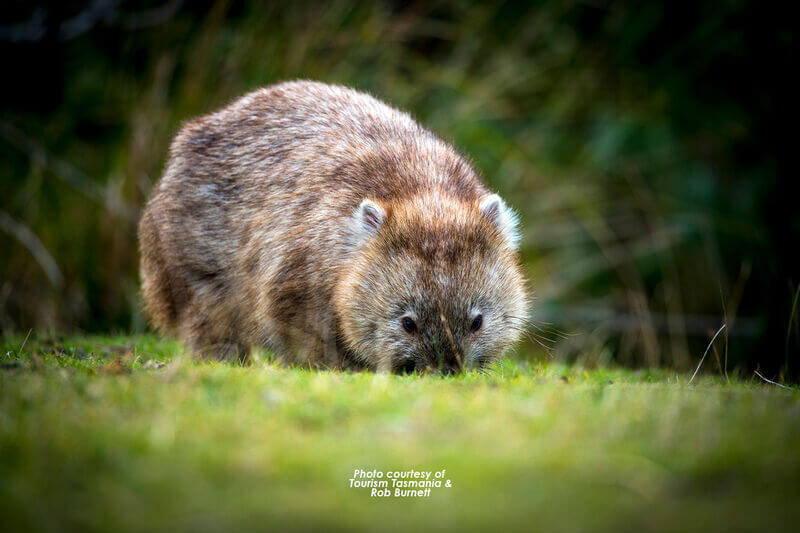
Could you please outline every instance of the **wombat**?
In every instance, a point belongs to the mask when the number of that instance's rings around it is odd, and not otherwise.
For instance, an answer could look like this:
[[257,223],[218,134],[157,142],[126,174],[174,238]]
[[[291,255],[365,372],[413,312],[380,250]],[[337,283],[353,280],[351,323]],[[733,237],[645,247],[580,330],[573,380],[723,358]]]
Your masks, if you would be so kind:
[[517,258],[517,217],[498,195],[489,192],[463,156],[405,114],[357,90],[315,82],[295,81],[258,89],[217,112],[185,123],[172,144],[168,163],[145,208],[139,227],[142,287],[147,315],[159,329],[177,334],[198,356],[248,359],[251,348],[266,347],[287,362],[330,368],[359,368],[399,372],[431,370],[449,373],[485,366],[518,340],[527,310],[525,283]]

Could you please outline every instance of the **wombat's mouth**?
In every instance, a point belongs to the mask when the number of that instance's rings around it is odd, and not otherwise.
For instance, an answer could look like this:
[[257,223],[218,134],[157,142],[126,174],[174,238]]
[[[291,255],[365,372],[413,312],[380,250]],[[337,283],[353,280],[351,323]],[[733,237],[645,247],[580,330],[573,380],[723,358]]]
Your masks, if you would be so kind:
[[410,374],[414,373],[417,369],[417,365],[415,360],[411,359],[401,359],[395,366],[393,370],[395,374],[403,375]]
[[415,373],[438,373],[444,376],[459,374],[463,371],[461,367],[450,365],[443,365],[435,366],[419,362],[413,359],[402,359],[397,363],[393,369],[393,373],[400,375],[405,375]]

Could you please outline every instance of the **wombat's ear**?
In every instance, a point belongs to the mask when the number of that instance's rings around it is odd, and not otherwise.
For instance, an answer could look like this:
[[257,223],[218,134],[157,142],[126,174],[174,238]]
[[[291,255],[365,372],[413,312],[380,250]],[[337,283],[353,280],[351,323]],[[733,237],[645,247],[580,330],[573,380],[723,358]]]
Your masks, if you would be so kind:
[[378,204],[371,200],[365,199],[360,204],[354,216],[354,222],[356,233],[365,238],[372,235],[380,228],[384,221],[386,216],[385,210]]
[[484,197],[481,201],[479,207],[482,213],[497,226],[509,242],[509,246],[513,249],[517,249],[519,244],[520,236],[518,230],[518,217],[514,211],[508,207],[499,195],[495,194],[491,194]]

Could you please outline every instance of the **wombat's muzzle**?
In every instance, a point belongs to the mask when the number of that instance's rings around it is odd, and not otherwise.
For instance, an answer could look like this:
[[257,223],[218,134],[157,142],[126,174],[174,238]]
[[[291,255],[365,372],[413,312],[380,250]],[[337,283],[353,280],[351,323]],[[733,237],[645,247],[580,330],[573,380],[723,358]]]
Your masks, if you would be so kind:
[[437,372],[444,376],[454,375],[462,372],[463,368],[459,361],[454,356],[445,361],[431,362],[421,361],[414,359],[408,359],[403,361],[393,369],[395,374],[410,374],[416,372],[423,373],[428,371],[433,373]]

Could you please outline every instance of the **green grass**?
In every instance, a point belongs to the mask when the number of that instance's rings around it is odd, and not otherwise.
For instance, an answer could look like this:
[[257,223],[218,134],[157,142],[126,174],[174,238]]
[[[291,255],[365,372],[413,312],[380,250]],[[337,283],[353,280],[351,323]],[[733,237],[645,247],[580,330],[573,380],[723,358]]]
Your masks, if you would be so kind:
[[[504,362],[487,373],[448,378],[323,372],[283,367],[262,358],[250,367],[190,361],[176,343],[147,336],[51,338],[33,335],[21,350],[22,337],[4,339],[0,361],[0,528],[117,530],[166,529],[219,530],[276,526],[280,529],[479,529],[504,530],[647,529],[789,529],[800,517],[800,392],[755,382],[725,382],[707,375],[688,385],[688,377],[664,371],[639,372]],[[454,485],[421,499],[370,498],[369,490],[347,488],[355,468],[387,470],[442,470]]]

